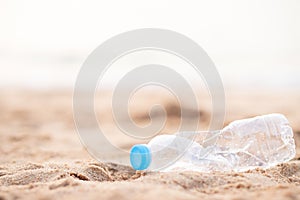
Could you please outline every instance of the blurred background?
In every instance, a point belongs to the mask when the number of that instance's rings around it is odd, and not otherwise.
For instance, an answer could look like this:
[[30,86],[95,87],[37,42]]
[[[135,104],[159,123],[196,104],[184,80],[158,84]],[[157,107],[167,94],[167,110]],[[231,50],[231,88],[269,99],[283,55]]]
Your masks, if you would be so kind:
[[120,1],[92,1],[64,0],[44,1],[34,0],[22,1],[0,0],[0,87],[4,88],[63,89],[73,88],[76,77],[82,64],[88,55],[100,44],[111,37],[120,33],[134,29],[143,28],[160,28],[169,29],[183,34],[195,41],[205,50],[215,63],[226,89],[231,88],[247,88],[252,89],[263,88],[300,89],[300,2],[296,0],[268,1],[269,0],[252,1],[184,1],[164,0],[142,1],[138,0]]

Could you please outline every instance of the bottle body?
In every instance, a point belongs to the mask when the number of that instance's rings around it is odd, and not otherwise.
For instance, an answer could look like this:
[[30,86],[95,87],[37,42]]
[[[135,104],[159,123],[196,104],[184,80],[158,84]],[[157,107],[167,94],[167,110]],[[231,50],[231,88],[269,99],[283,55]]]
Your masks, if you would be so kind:
[[172,171],[192,170],[205,172],[216,171],[244,171],[258,167],[267,168],[283,162],[287,162],[295,156],[295,143],[293,137],[293,132],[286,118],[280,114],[269,114],[271,115],[260,116],[253,118],[235,121],[230,124],[220,131],[208,132],[184,132],[173,135],[161,135],[152,139],[147,146],[150,150],[152,158],[148,168],[149,170]]
[[283,115],[277,114],[272,114],[270,115],[261,116],[249,119],[236,121],[230,124],[221,131],[220,138],[216,143],[216,146],[220,147],[222,151],[231,153],[237,155],[237,161],[234,167],[237,171],[242,171],[258,167],[266,168],[277,165],[277,164],[291,160],[296,155],[295,145],[292,128],[289,126],[289,122]]

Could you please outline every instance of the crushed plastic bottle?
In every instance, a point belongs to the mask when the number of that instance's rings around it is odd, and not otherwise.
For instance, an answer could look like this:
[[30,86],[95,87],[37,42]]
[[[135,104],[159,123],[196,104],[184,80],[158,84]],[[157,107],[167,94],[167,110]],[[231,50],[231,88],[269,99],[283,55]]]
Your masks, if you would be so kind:
[[271,114],[247,119],[234,121],[220,131],[204,132],[183,132],[172,135],[160,135],[155,137],[147,144],[140,144],[132,147],[130,155],[130,161],[133,168],[137,170],[172,171],[199,171],[203,172],[220,171],[244,171],[258,167],[263,168],[267,168],[291,160],[296,154],[293,132],[286,117],[280,114]]

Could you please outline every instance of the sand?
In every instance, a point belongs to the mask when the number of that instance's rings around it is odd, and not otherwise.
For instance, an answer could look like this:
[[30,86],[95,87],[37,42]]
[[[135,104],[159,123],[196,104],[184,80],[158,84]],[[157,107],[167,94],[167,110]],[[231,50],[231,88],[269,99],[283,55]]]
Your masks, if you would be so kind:
[[[140,199],[261,199],[300,199],[300,151],[298,147],[296,157],[291,161],[266,170],[258,169],[240,173],[224,173],[220,172],[204,173],[187,171],[163,173],[155,172],[137,173],[130,167],[112,163],[100,163],[90,156],[81,144],[75,129],[72,110],[72,91],[54,91],[2,90],[0,100],[0,189],[0,199]],[[226,91],[227,96],[225,125],[233,120],[263,114],[278,112],[286,115],[294,129],[296,144],[300,143],[300,116],[297,111],[300,94],[295,91],[260,91],[251,90],[243,92]],[[171,98],[156,93],[155,95],[151,94],[151,99],[162,99],[167,109],[168,120],[164,132],[170,132],[175,130],[179,120],[178,106]],[[132,114],[137,123],[146,123],[148,119],[145,107],[150,101],[147,95],[141,98],[140,104],[136,104]],[[98,109],[107,115],[103,123],[106,128],[110,128],[115,135],[114,138],[118,141],[118,132],[113,127],[112,120],[104,100]],[[191,118],[195,112],[201,112],[201,126],[205,127],[209,124],[210,112],[204,100],[203,106],[200,111],[190,110]],[[130,147],[131,143],[124,141],[121,145]]]

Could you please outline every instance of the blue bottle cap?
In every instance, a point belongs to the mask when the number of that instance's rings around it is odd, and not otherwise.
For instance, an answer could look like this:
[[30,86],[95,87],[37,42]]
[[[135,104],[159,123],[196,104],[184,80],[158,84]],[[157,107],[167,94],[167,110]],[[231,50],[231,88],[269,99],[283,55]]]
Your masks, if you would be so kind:
[[151,162],[151,154],[150,150],[147,146],[143,144],[138,144],[140,145],[134,145],[131,150],[130,153],[130,160],[132,167],[136,170],[144,170],[148,168]]

